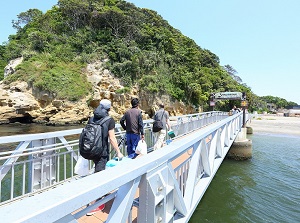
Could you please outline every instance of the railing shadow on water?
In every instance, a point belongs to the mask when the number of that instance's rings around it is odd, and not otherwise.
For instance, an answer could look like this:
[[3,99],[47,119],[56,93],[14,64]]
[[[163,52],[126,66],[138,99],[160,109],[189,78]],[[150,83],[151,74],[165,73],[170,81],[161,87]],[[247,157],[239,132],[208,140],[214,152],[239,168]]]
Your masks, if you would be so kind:
[[[78,156],[78,139],[81,129],[70,130],[39,134],[2,137],[0,139],[0,145],[2,149],[10,147],[15,149],[0,153],[1,171],[1,204],[5,204],[11,201],[40,192],[66,182],[73,181],[80,178],[74,174],[73,170]],[[221,112],[209,112],[176,117],[172,117],[173,122],[172,127],[176,135],[174,140],[178,139],[187,134],[221,120],[227,117],[227,113]],[[174,167],[175,177],[180,187],[180,191],[184,191],[189,169],[191,158],[194,151],[192,147],[182,151],[182,155],[188,151],[189,156],[181,163]],[[145,136],[148,147],[148,152],[152,151],[154,139],[152,131],[152,120],[144,120]],[[125,135],[120,126],[116,126],[116,134],[118,141]],[[205,175],[204,166],[199,164],[197,174],[199,179]],[[206,146],[210,147],[210,138],[214,137],[215,131],[204,137]],[[180,154],[178,154],[167,162],[173,162]],[[125,155],[125,144],[123,143],[121,147]],[[99,203],[87,208],[84,212],[89,210]],[[105,203],[109,197],[99,202]],[[92,162],[90,162],[90,168],[92,171]],[[115,195],[110,196],[115,198]]]

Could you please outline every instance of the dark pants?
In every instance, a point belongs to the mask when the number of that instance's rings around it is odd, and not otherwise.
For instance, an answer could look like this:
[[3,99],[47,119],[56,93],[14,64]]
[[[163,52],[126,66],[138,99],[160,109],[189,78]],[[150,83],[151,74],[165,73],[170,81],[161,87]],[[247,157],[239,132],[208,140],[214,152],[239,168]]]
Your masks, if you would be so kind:
[[98,172],[103,171],[101,170],[105,170],[106,163],[108,162],[109,157],[107,156],[103,156],[101,157],[99,158],[101,159],[93,160],[93,161],[95,164],[95,173]]
[[[103,156],[101,157],[99,158],[101,159],[93,160],[93,161],[95,165],[95,173],[98,172],[103,171],[101,170],[105,170],[106,164],[108,161],[109,157],[107,156]],[[96,202],[100,200],[102,198],[98,198],[96,201]],[[104,197],[103,195],[102,199]]]
[[138,154],[135,153],[136,148],[138,143],[140,139],[140,135],[132,133],[126,133],[127,150],[127,153],[128,157],[134,159]]

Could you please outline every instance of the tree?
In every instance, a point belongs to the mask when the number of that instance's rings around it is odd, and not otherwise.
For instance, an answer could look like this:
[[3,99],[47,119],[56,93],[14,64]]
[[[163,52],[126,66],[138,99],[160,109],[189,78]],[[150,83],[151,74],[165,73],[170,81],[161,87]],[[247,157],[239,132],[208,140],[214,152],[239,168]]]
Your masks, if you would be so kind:
[[242,83],[243,82],[241,78],[238,76],[237,75],[238,73],[232,66],[228,65],[224,65],[223,67],[228,74],[236,81],[239,83]]
[[73,31],[88,25],[90,25],[90,21],[92,13],[91,10],[93,10],[92,1],[82,0],[61,0],[57,3],[64,17],[65,21],[66,28],[69,30]]
[[16,31],[20,31],[22,27],[26,25],[35,19],[36,19],[43,15],[42,11],[41,11],[37,9],[29,9],[28,11],[24,12],[22,12],[18,15],[17,16],[18,19],[12,21],[13,27],[14,28],[18,30]]
[[[5,53],[6,47],[4,45],[0,45],[0,71],[4,71],[4,69],[7,63],[7,60],[5,58]],[[2,80],[4,76],[4,72],[1,72],[0,76],[0,80]]]
[[[43,14],[39,11],[33,9],[19,15],[18,20],[13,23],[18,30],[17,35],[12,35],[4,53],[6,60],[24,56],[24,65],[20,66],[15,74],[11,75],[11,80],[22,77],[22,79],[51,92],[56,92],[60,85],[52,79],[60,77],[64,80],[73,80],[64,85],[74,89],[74,97],[68,92],[64,93],[69,98],[78,98],[83,93],[74,86],[80,82],[78,74],[82,71],[75,71],[88,63],[101,60],[106,61],[105,65],[108,70],[129,86],[138,85],[140,90],[155,93],[169,95],[173,98],[195,106],[208,107],[209,93],[227,91],[235,91],[248,88],[243,88],[237,81],[236,71],[230,66],[221,67],[219,57],[207,49],[203,49],[192,40],[173,27],[156,12],[148,9],[139,9],[132,4],[122,0],[59,0],[57,5]],[[75,72],[67,72],[72,66]],[[229,102],[224,102],[224,109]]]

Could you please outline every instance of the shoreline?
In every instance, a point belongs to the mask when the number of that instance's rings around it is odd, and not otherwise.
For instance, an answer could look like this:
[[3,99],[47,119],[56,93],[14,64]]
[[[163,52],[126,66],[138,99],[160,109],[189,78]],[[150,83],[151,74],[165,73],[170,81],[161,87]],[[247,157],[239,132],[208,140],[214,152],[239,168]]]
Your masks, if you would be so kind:
[[[252,115],[252,118],[248,121],[247,125],[253,129],[253,134],[258,133],[266,133],[290,135],[300,137],[300,117],[287,117],[275,115],[264,115],[258,114],[256,115]],[[76,125],[71,124],[65,125],[46,125],[38,123],[32,123],[28,124],[20,123],[12,123],[8,124],[0,124],[0,136],[4,136],[16,134],[14,128],[18,129],[19,128],[25,127],[29,133],[36,133],[53,131],[54,128],[56,131],[70,129],[78,128],[82,128],[84,126],[81,124]]]
[[300,136],[300,117],[288,117],[273,115],[253,115],[251,119],[247,125],[247,126],[252,127],[254,135],[256,133],[268,133],[283,134],[287,135]]

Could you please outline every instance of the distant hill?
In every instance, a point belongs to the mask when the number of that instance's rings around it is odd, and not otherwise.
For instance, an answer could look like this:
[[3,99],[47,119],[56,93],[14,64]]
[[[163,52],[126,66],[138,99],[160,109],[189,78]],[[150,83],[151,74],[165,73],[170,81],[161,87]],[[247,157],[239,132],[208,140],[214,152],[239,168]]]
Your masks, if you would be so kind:
[[[16,72],[8,76],[3,80],[7,83],[17,80],[24,80],[33,86],[53,93],[56,98],[76,101],[88,95],[91,90],[91,85],[86,80],[85,69],[88,63],[92,63],[96,61],[107,61],[105,65],[122,83],[126,88],[122,89],[126,92],[134,86],[140,91],[158,95],[166,94],[177,100],[196,107],[200,106],[205,110],[209,109],[210,94],[214,92],[235,91],[246,92],[249,103],[249,109],[255,109],[260,103],[260,99],[244,84],[237,82],[237,76],[232,76],[220,63],[218,56],[206,49],[202,49],[191,39],[185,36],[178,30],[169,25],[162,17],[152,10],[139,8],[130,3],[120,0],[59,0],[57,6],[44,13],[35,8],[20,13],[17,20],[12,23],[17,30],[17,34],[9,36],[9,42],[5,45],[0,46],[0,68],[3,69],[9,61],[22,56],[24,60],[17,68]],[[239,103],[234,101],[223,101],[216,104],[218,110],[229,110],[233,105]]]

